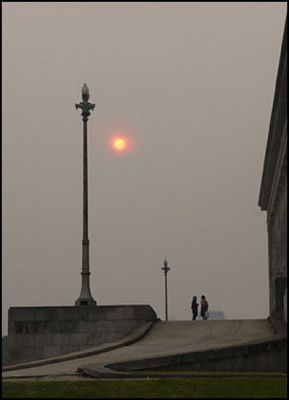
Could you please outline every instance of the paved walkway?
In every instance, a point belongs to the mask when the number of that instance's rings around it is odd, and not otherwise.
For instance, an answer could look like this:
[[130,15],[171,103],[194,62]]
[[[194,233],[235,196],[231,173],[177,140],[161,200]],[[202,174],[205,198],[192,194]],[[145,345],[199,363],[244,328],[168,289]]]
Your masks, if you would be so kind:
[[42,377],[78,376],[77,371],[79,367],[86,366],[104,366],[108,364],[127,361],[152,358],[198,351],[229,347],[243,345],[261,341],[274,339],[276,335],[270,323],[267,319],[261,319],[257,320],[235,320],[181,321],[157,322],[142,339],[134,343],[111,351],[56,363],[11,371],[3,372],[2,377],[4,379],[16,377]]

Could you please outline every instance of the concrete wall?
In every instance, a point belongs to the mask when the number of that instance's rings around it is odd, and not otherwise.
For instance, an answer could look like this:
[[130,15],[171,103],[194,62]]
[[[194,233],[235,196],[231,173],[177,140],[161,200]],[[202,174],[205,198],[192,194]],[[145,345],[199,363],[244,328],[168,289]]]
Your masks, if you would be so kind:
[[284,295],[284,303],[283,308],[284,306],[284,320],[287,325],[287,287],[286,287]]
[[3,366],[7,365],[8,359],[8,336],[2,336],[2,366]]
[[97,345],[118,340],[146,321],[151,321],[157,319],[156,314],[152,308],[148,305],[124,305],[122,306],[85,306],[51,307],[11,307],[8,312],[8,364],[12,364],[43,359],[85,349]]
[[276,194],[274,206],[274,212],[271,213],[268,225],[269,247],[269,272],[270,294],[270,314],[273,318],[286,320],[286,317],[284,307],[284,300],[287,284],[287,184],[284,172],[282,178],[279,182],[278,190]]

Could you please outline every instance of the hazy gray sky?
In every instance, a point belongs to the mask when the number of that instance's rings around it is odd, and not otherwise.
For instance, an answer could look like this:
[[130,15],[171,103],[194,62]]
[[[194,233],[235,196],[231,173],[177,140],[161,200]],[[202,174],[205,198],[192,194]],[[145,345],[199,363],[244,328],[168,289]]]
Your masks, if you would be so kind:
[[[165,256],[171,269],[168,276],[169,318],[178,320],[191,319],[190,303],[192,296],[206,294],[211,309],[224,311],[226,318],[266,318],[269,312],[266,216],[257,206],[286,10],[286,2],[207,3],[203,2],[85,3],[3,2],[3,186],[3,334],[7,334],[7,314],[9,306],[73,305],[80,292],[81,274],[82,206],[82,123],[80,112],[75,110],[75,103],[81,101],[81,85],[88,83],[92,102],[98,104],[89,121],[89,222],[91,291],[99,305],[143,303],[152,305],[160,318],[164,319],[164,276],[161,268]],[[109,145],[110,138],[119,131],[130,138],[134,145],[126,154],[114,154]]]

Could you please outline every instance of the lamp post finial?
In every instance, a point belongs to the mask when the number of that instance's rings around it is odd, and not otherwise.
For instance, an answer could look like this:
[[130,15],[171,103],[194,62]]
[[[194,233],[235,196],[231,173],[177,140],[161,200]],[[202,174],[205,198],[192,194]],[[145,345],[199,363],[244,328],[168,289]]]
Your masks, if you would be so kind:
[[82,97],[83,101],[88,101],[90,96],[89,91],[89,89],[86,83],[84,83],[82,87]]

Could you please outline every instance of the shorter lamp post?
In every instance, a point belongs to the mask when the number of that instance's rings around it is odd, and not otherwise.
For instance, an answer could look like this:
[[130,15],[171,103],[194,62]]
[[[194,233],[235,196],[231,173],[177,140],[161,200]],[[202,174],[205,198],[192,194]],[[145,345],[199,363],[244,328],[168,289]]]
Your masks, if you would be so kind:
[[164,267],[162,267],[163,272],[164,270],[165,280],[165,320],[168,321],[168,309],[167,292],[167,274],[170,269],[168,266],[168,263],[166,259],[164,261]]

